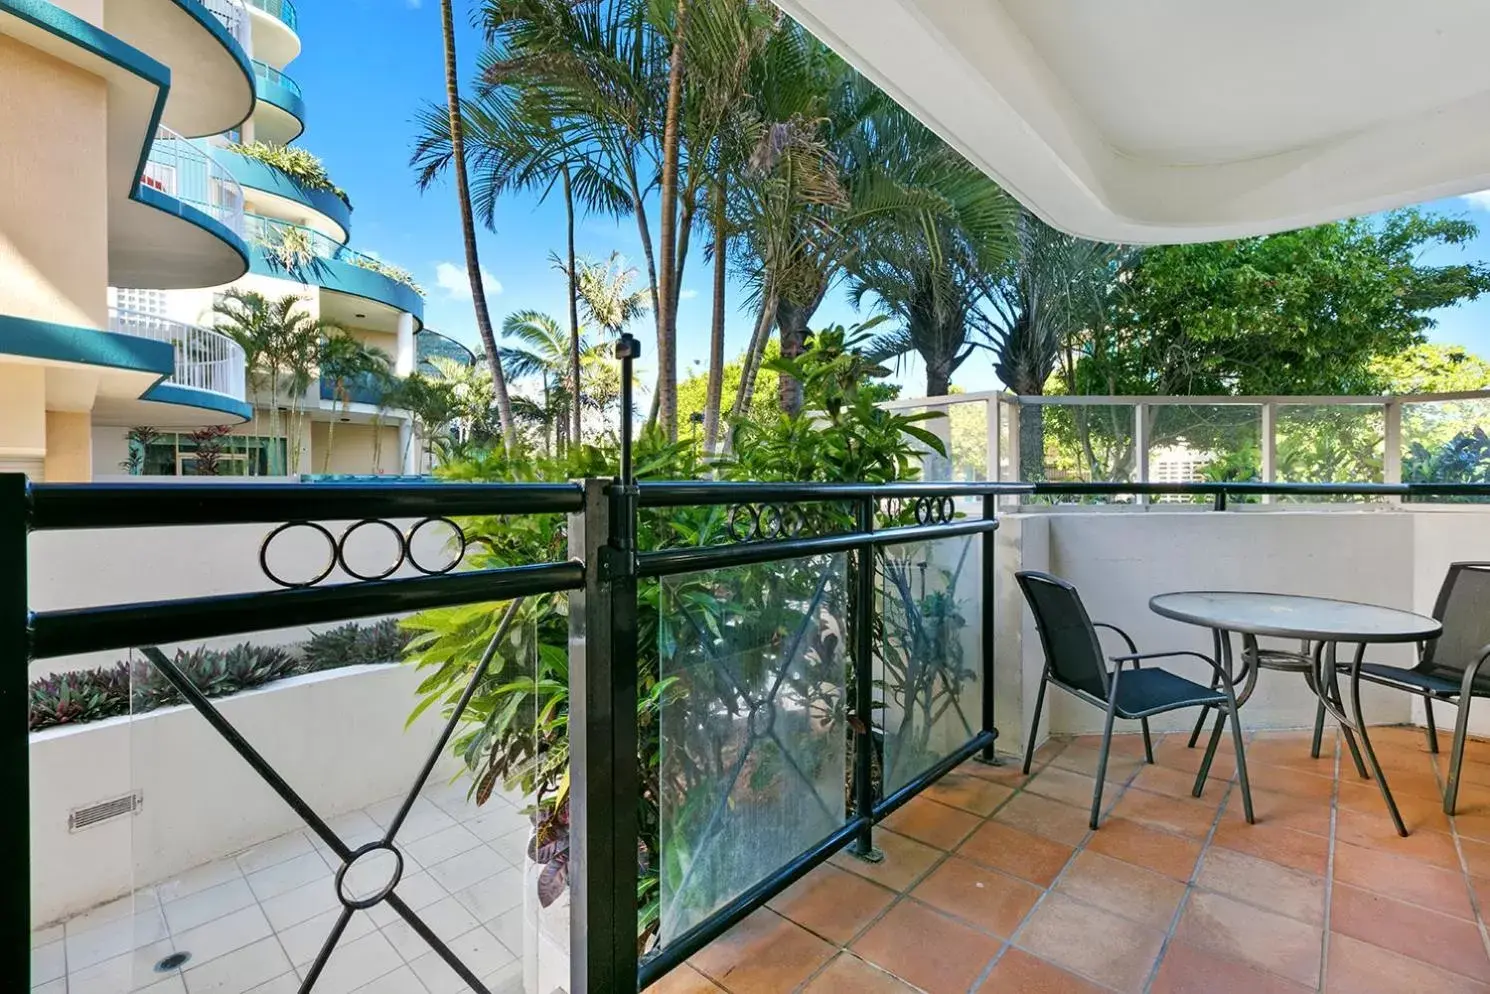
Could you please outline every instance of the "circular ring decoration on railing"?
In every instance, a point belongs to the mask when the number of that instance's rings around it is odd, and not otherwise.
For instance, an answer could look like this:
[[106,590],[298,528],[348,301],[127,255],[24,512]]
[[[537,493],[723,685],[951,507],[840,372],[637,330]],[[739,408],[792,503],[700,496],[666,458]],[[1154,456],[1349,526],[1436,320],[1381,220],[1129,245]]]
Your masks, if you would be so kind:
[[738,542],[742,542],[757,537],[760,529],[760,513],[752,506],[747,504],[733,505],[729,512],[726,525],[726,529],[730,537]]
[[941,519],[942,523],[949,523],[955,518],[956,512],[956,507],[954,498],[950,496],[945,496],[941,498]]
[[[415,569],[426,576],[441,575],[451,572],[462,562],[468,547],[468,541],[462,528],[455,522],[447,517],[437,516],[424,518],[411,527],[404,540],[408,563]],[[428,525],[446,524],[453,532],[452,538],[459,545],[449,563],[440,568],[432,569],[419,562],[415,553],[414,542],[420,531]]]
[[[339,867],[335,875],[335,888],[338,899],[345,907],[355,910],[367,910],[385,900],[394,890],[400,881],[404,868],[404,860],[400,851],[391,844],[382,840],[377,840],[366,844],[353,851],[350,858]],[[366,897],[353,897],[346,892],[345,879],[347,873],[359,859],[375,852],[388,852],[394,857],[395,863],[388,882]]]
[[[327,528],[318,523],[306,520],[293,520],[280,525],[267,534],[261,543],[259,554],[259,563],[263,574],[275,584],[291,589],[313,587],[327,578],[335,568],[340,560],[340,547],[338,541]],[[276,537],[293,529],[302,527],[312,529],[320,534],[327,541],[328,551],[327,562],[323,569],[309,580],[301,581],[288,580],[275,572],[269,564],[269,549]]]
[[952,521],[955,514],[955,501],[949,496],[938,497],[921,497],[916,499],[915,506],[915,519],[918,525],[925,525],[946,524]]
[[748,718],[748,733],[751,738],[758,740],[770,734],[774,728],[777,712],[776,706],[772,700],[765,700],[751,707]]
[[[398,570],[408,558],[409,552],[404,534],[394,525],[385,519],[363,519],[349,526],[342,535],[337,545],[337,559],[343,571],[355,579],[363,581],[373,581],[385,579]],[[397,543],[398,554],[391,564],[378,573],[363,574],[353,569],[347,560],[346,551],[347,544],[352,535],[365,526],[382,526],[392,533]]]
[[772,540],[781,538],[785,530],[785,515],[780,505],[769,504],[762,507],[758,517],[759,525],[757,537]]
[[800,505],[790,504],[783,506],[781,513],[783,528],[786,535],[794,538],[801,536],[807,525],[807,515]]

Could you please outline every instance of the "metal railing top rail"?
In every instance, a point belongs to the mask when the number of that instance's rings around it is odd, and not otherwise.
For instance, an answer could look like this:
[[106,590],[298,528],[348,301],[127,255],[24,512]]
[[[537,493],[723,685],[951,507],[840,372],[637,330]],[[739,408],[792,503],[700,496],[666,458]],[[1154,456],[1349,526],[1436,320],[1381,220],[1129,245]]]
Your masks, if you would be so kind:
[[1034,485],[1029,483],[988,481],[970,482],[823,483],[814,482],[792,483],[719,482],[713,481],[640,481],[638,485],[640,507],[667,507],[721,505],[741,502],[828,501],[868,498],[967,497],[1031,493]]
[[31,530],[53,530],[278,522],[296,520],[356,520],[372,518],[447,518],[453,515],[496,515],[576,512],[583,508],[583,490],[578,484],[456,483],[326,483],[309,486],[293,483],[158,484],[147,487],[133,484],[31,484],[28,488]]
[[1257,406],[1269,404],[1283,406],[1303,405],[1378,406],[1389,404],[1411,404],[1463,400],[1490,400],[1490,389],[1436,393],[1360,395],[1021,395],[1000,391],[984,391],[956,394],[895,399],[879,404],[885,409],[898,409],[951,406],[966,403],[995,401],[1015,406]]
[[1376,483],[1254,482],[1037,482],[1026,484],[1032,494],[1121,495],[1125,494],[1157,496],[1173,495],[1214,496],[1218,494],[1276,496],[1490,496],[1490,484],[1440,483]]

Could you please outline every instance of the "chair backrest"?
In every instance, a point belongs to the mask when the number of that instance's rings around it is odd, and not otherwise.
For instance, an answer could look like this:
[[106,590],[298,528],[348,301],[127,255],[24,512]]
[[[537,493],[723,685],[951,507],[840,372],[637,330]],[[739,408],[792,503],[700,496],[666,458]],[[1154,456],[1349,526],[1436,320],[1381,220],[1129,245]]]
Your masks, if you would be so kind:
[[1057,682],[1106,700],[1108,692],[1108,673],[1096,631],[1075,587],[1060,578],[1039,571],[1020,571],[1015,574],[1033,614],[1043,647],[1050,677]]
[[1480,655],[1490,643],[1490,562],[1459,562],[1449,567],[1434,607],[1433,616],[1443,624],[1440,638],[1426,644],[1422,664],[1436,671],[1462,674]]

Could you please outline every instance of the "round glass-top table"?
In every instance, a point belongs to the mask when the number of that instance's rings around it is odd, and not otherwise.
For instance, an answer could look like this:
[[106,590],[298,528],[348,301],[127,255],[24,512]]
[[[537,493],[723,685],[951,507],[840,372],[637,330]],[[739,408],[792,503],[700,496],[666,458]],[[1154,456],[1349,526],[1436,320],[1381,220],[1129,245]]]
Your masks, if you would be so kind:
[[[1251,693],[1259,666],[1269,654],[1256,646],[1258,636],[1292,638],[1315,645],[1312,653],[1273,655],[1289,657],[1300,665],[1285,668],[1301,669],[1311,690],[1318,695],[1322,704],[1339,722],[1359,775],[1369,776],[1360,756],[1364,753],[1399,834],[1408,835],[1371,745],[1361,710],[1359,674],[1367,645],[1377,643],[1420,643],[1439,636],[1442,627],[1435,618],[1395,608],[1309,596],[1240,591],[1186,591],[1156,595],[1149,606],[1159,616],[1213,630],[1219,662],[1245,690],[1238,694],[1239,705]],[[1337,645],[1355,644],[1354,661],[1349,665],[1351,714],[1347,714],[1340,688]],[[1236,668],[1229,638],[1234,632],[1244,639],[1240,673]]]

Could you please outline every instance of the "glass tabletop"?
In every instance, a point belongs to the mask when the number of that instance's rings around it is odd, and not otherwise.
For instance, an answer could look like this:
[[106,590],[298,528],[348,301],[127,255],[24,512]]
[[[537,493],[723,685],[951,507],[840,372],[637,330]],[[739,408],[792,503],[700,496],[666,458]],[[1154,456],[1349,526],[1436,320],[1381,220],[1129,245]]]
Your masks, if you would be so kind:
[[1159,615],[1179,621],[1230,632],[1336,642],[1414,642],[1438,636],[1442,625],[1431,617],[1388,607],[1309,596],[1238,591],[1184,591],[1157,595],[1150,600],[1150,608]]

